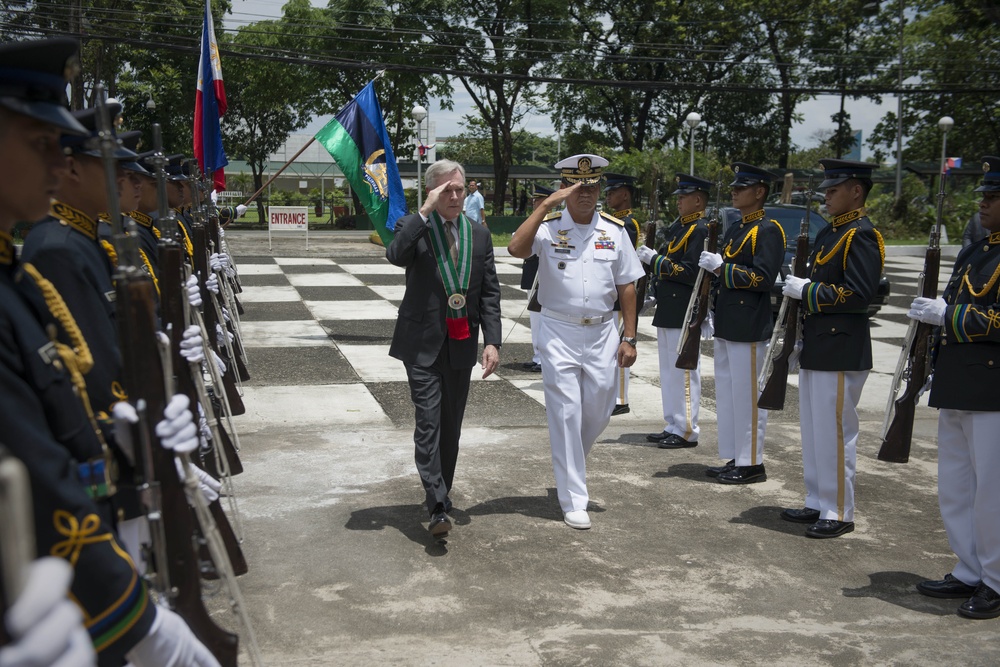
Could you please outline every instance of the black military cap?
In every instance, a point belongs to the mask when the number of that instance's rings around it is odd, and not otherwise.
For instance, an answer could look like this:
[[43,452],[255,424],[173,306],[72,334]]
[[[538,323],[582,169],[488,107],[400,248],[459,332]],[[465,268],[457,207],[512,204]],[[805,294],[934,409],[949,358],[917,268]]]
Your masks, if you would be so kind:
[[729,187],[741,187],[760,184],[769,185],[778,178],[774,174],[758,167],[746,163],[738,162],[732,163],[732,168],[735,173],[735,178]]
[[818,190],[823,190],[840,184],[851,178],[866,180],[871,180],[873,170],[877,168],[877,165],[862,162],[846,160],[826,158],[819,160],[824,169],[824,180],[818,185]]
[[[133,152],[137,151],[141,136],[141,131],[130,131],[119,134],[118,137],[121,142],[123,147]],[[130,161],[124,161],[120,163],[121,168],[143,175],[148,176],[152,175],[137,161],[138,155]]]
[[534,183],[534,188],[532,194],[532,198],[543,198],[553,194],[554,190]]
[[670,195],[688,194],[699,191],[709,194],[712,186],[712,182],[695,176],[677,172],[675,179],[677,187]]
[[166,157],[169,162],[165,169],[169,180],[176,181],[186,180],[188,176],[188,170],[185,164],[187,157],[182,154],[173,154]]
[[973,191],[977,192],[995,192],[1000,191],[1000,157],[994,156],[986,156],[982,158],[983,164],[984,178],[982,184]]
[[153,162],[153,157],[158,153],[154,150],[148,150],[140,153],[136,155],[135,160],[139,165],[143,167],[149,177],[155,178],[155,173],[157,169],[156,165]]
[[[85,155],[95,157],[102,157],[100,146],[94,141],[99,134],[98,123],[98,110],[95,106],[72,114],[87,131],[87,135],[63,135],[60,141],[64,149],[68,153]],[[119,160],[133,161],[136,157],[136,153],[126,148],[116,141],[114,157]],[[122,108],[120,103],[110,100],[106,105],[107,112],[112,122],[112,132],[114,135],[114,119],[120,115]]]
[[626,186],[633,190],[637,179],[631,176],[607,172],[603,174],[606,178],[606,186],[604,190],[605,193],[619,187]]
[[75,75],[79,68],[77,54],[79,47],[77,41],[67,38],[14,42],[0,46],[0,106],[12,111],[55,126],[68,133],[85,134],[86,131],[67,109],[66,82]]

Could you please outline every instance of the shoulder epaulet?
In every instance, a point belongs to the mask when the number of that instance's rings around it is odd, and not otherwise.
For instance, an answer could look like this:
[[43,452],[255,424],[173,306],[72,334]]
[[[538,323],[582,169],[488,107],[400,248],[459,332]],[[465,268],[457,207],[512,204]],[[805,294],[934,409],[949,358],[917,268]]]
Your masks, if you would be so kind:
[[560,209],[549,213],[544,216],[543,221],[547,221],[555,219],[561,217],[562,213]]
[[600,214],[601,219],[614,223],[618,226],[623,227],[625,221],[617,218],[609,214],[604,211],[601,211]]

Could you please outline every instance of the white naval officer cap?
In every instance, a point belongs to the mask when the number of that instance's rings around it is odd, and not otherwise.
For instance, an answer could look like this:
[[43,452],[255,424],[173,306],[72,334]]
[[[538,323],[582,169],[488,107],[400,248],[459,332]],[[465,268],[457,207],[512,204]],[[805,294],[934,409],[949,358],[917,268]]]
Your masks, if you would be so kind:
[[610,164],[605,158],[591,154],[579,154],[564,159],[556,163],[554,167],[560,170],[560,176],[562,180],[571,184],[580,183],[584,185],[599,184],[603,177],[603,168]]

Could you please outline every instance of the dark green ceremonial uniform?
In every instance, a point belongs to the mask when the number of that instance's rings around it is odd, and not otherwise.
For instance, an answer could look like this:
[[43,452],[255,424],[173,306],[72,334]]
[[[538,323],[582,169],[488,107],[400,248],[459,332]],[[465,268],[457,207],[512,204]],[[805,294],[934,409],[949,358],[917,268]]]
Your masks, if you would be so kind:
[[651,264],[652,274],[656,279],[656,309],[653,319],[653,326],[665,328],[682,328],[693,288],[699,271],[698,261],[708,234],[704,210],[676,220],[665,229],[663,244]]

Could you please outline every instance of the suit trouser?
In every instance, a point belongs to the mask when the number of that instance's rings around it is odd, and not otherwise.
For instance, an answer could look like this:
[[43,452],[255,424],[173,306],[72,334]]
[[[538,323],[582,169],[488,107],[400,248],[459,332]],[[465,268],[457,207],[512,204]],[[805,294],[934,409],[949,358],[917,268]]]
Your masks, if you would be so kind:
[[433,514],[436,509],[443,509],[447,502],[453,481],[459,449],[459,443],[471,378],[472,368],[452,368],[449,360],[447,340],[433,365],[429,367],[405,364],[412,400],[415,410],[415,461],[425,492],[428,511]]
[[757,379],[765,354],[766,342],[734,342],[715,337],[714,342],[714,353],[719,456],[723,459],[735,459],[737,467],[762,464],[767,415],[767,411],[757,408],[756,403],[759,396]]
[[657,338],[662,406],[666,432],[677,435],[688,441],[697,441],[700,431],[698,424],[701,394],[700,367],[700,354],[697,366],[693,371],[676,368],[677,348],[682,329],[657,327]]
[[[615,405],[626,405],[629,403],[628,392],[630,376],[630,367],[621,368],[615,365],[615,384],[617,393],[615,401]],[[615,316],[615,328],[614,337],[616,348],[620,342],[620,338],[623,333],[623,323],[621,311],[613,311]]]
[[614,382],[618,341],[613,320],[595,325],[582,325],[562,322],[542,315],[539,335],[545,403],[558,499],[563,511],[586,510],[589,499],[586,483],[586,457],[597,438],[608,425],[615,398]]
[[997,443],[997,435],[1000,431],[1000,412],[978,412],[941,409],[939,416],[938,441],[938,480],[939,506],[951,548],[959,560],[951,574],[971,586],[981,581],[1000,593],[1000,502],[1000,487],[996,480],[1000,467],[1000,448]]
[[805,507],[820,510],[820,519],[853,522],[855,507],[854,496],[856,464],[856,448],[859,432],[857,408],[869,371],[821,371],[801,369],[799,375],[800,424],[806,493]]

